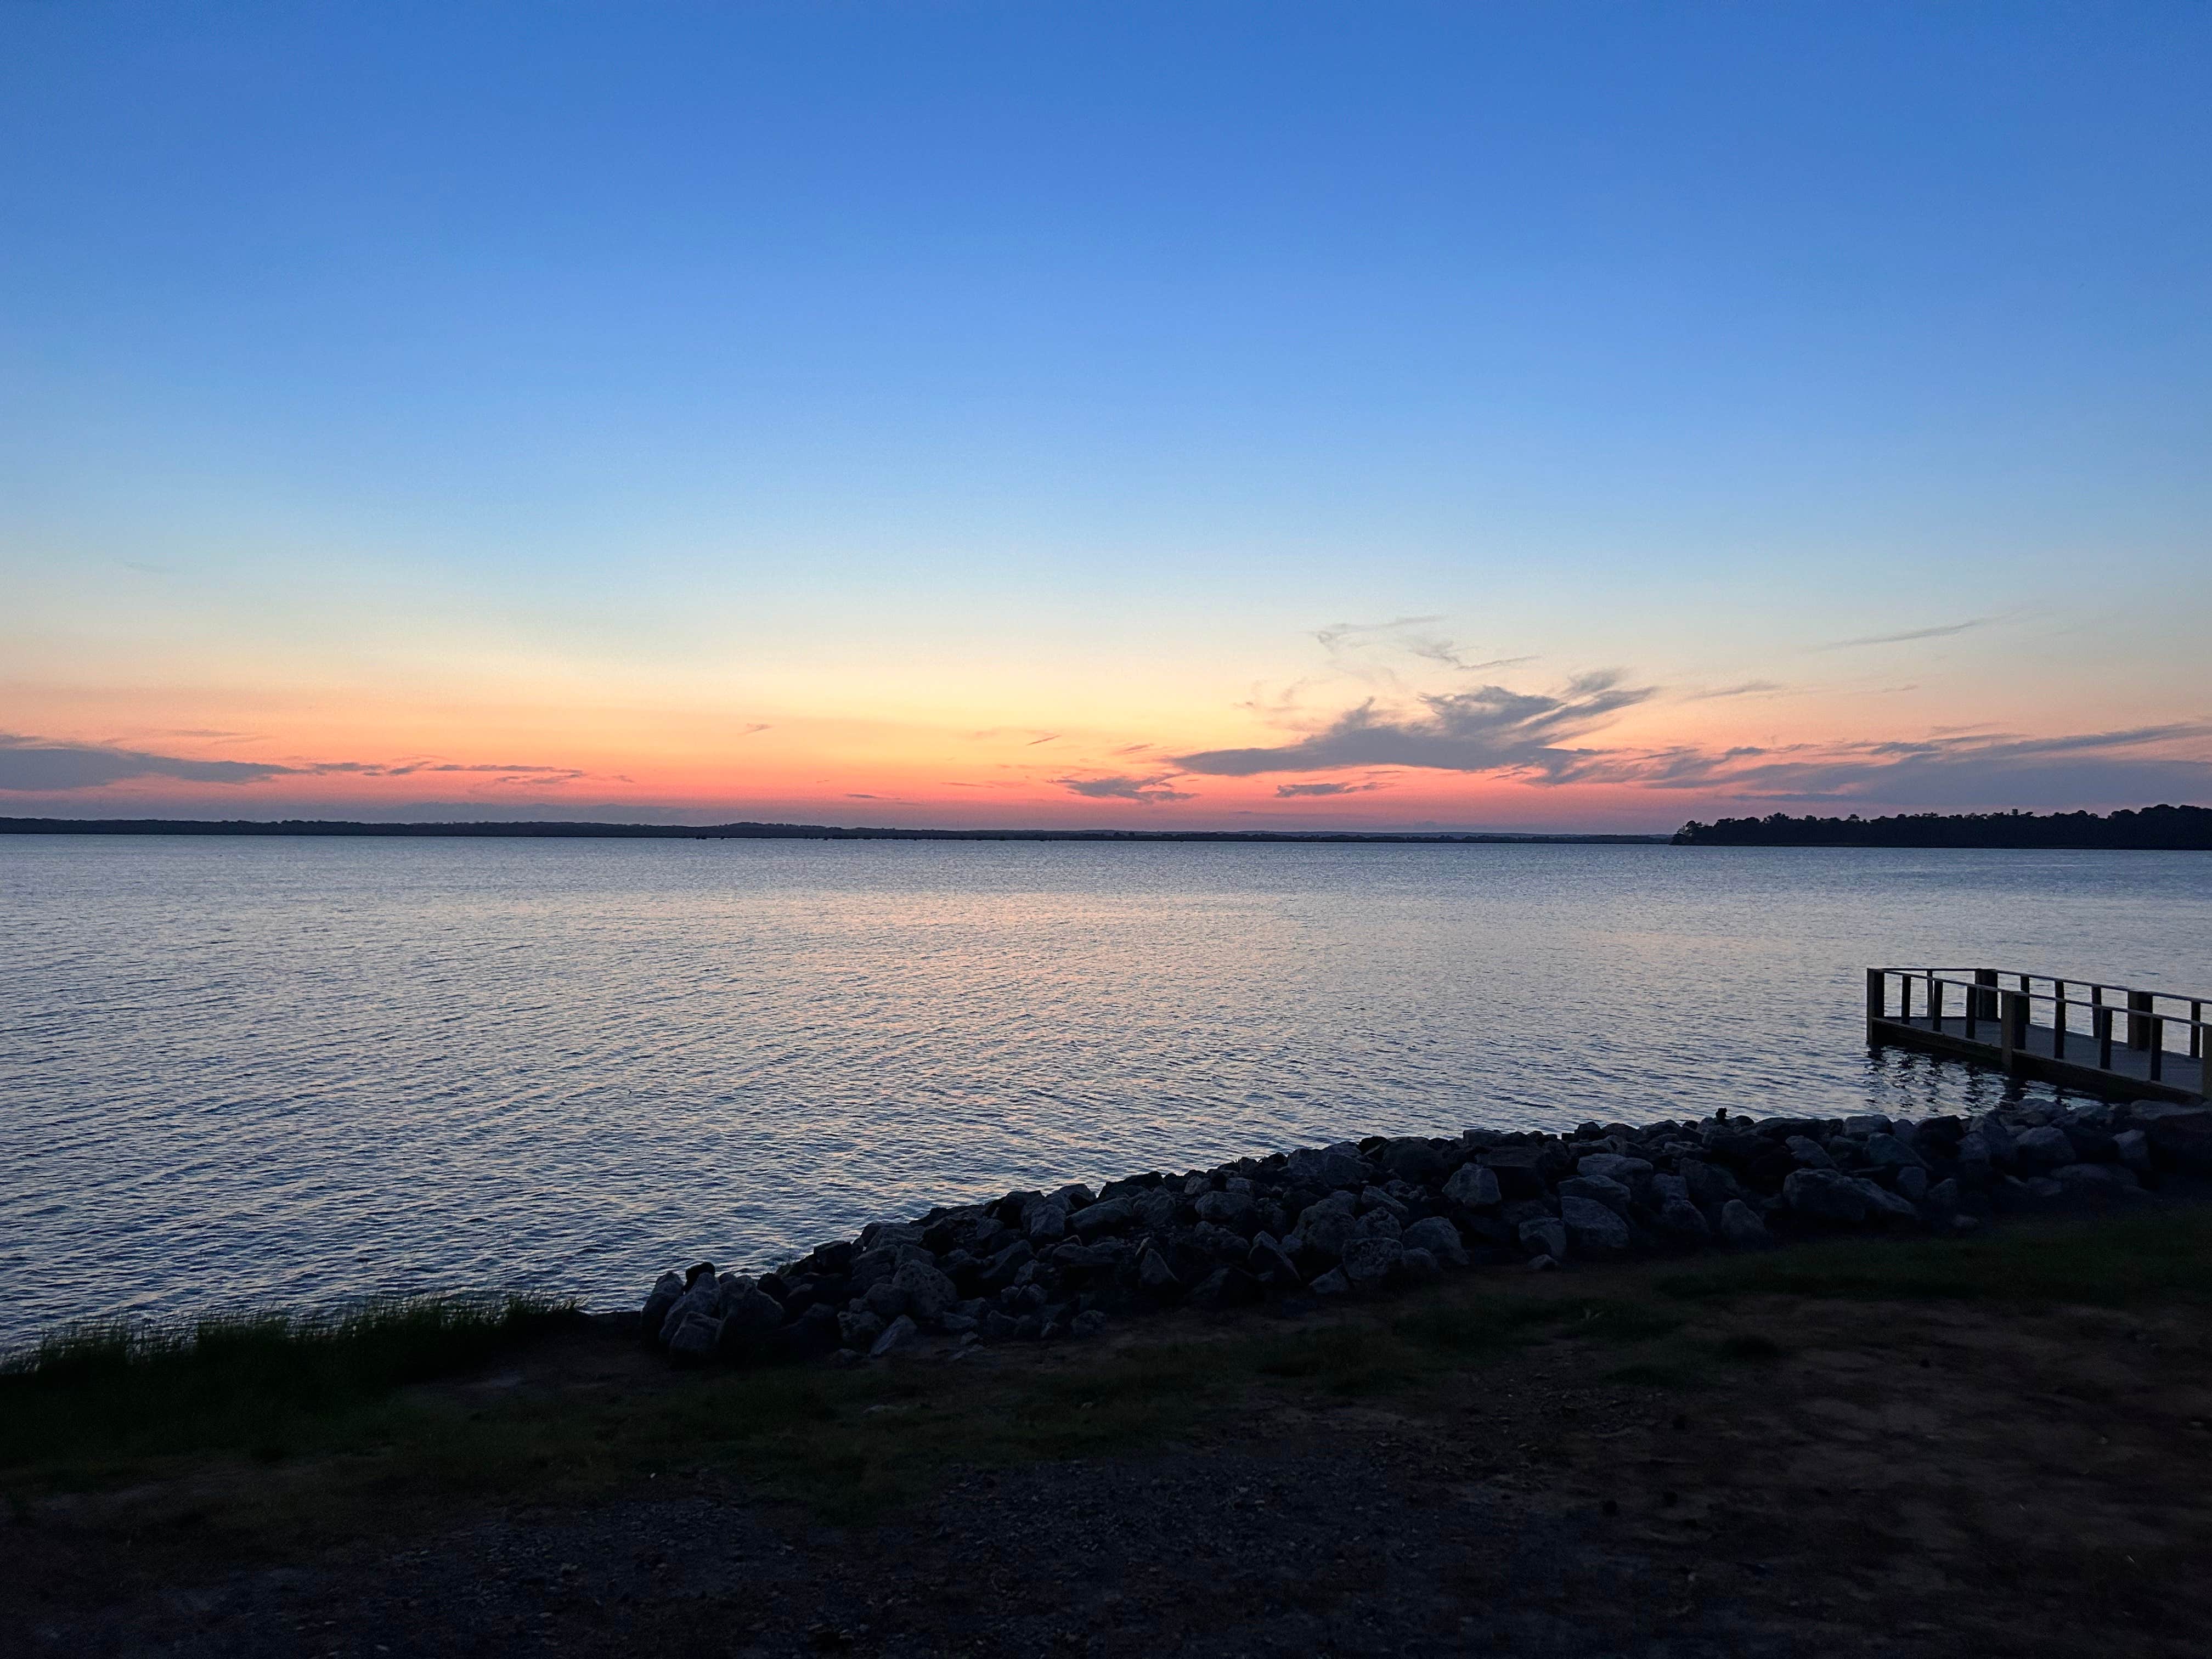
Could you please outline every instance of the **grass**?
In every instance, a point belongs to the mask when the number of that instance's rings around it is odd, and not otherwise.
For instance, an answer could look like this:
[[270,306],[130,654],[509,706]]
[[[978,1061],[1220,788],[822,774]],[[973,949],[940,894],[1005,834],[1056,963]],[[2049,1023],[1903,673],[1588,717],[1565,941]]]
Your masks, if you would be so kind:
[[1803,1245],[1764,1255],[1719,1260],[1694,1270],[1662,1274],[1656,1284],[1668,1297],[1683,1301],[1759,1294],[1869,1300],[1981,1300],[2031,1307],[2070,1304],[2116,1307],[2148,1300],[2212,1298],[2212,1206],[2177,1205],[2087,1220],[2016,1224],[1973,1240],[1846,1241]]
[[460,1374],[528,1346],[580,1317],[573,1303],[523,1297],[371,1297],[320,1315],[260,1311],[221,1315],[180,1326],[118,1322],[69,1327],[0,1364],[0,1467],[68,1452],[95,1449],[109,1456],[241,1448],[264,1462],[280,1461],[297,1446],[328,1443],[331,1425],[408,1384]]
[[[1739,1296],[1902,1301],[1978,1297],[1994,1304],[2110,1303],[2212,1295],[2212,1212],[2164,1207],[2115,1218],[2005,1231],[1978,1241],[1809,1245],[1760,1255],[1545,1276],[1470,1273],[1394,1302],[1340,1306],[1288,1328],[1269,1317],[1168,1320],[1117,1345],[996,1352],[960,1365],[925,1362],[842,1371],[821,1366],[673,1374],[636,1355],[563,1382],[545,1340],[578,1326],[573,1308],[520,1300],[372,1303],[320,1319],[262,1314],[173,1330],[108,1328],[68,1332],[0,1370],[0,1490],[17,1505],[59,1491],[93,1492],[263,1468],[251,1515],[234,1504],[224,1522],[284,1540],[388,1523],[396,1507],[474,1497],[563,1502],[709,1475],[844,1522],[880,1514],[944,1480],[948,1471],[1138,1452],[1276,1408],[1382,1400],[1412,1413],[1463,1399],[1474,1377],[1534,1343],[1583,1349],[1566,1368],[1597,1381],[1668,1390],[1711,1385],[1735,1368],[1780,1364],[1790,1350],[1728,1304]],[[539,1381],[496,1395],[468,1387],[407,1389],[509,1358]],[[1790,1336],[1788,1312],[1761,1306],[1758,1323]],[[610,1354],[588,1334],[573,1349]]]

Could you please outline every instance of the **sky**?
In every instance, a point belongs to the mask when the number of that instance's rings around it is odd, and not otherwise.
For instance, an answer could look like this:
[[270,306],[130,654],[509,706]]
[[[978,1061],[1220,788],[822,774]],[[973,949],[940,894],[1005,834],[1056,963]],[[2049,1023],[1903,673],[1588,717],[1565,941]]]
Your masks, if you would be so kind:
[[0,816],[777,820],[870,824],[1651,830],[1742,812],[2108,808],[2212,797],[2212,8],[2198,3],[149,3],[0,0]]

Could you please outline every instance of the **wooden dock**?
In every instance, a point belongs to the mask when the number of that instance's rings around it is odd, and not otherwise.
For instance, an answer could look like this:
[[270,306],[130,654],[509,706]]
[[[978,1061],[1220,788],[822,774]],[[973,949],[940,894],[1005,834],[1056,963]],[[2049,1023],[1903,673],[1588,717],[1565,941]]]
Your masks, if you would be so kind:
[[1980,1061],[2024,1076],[2116,1097],[2191,1101],[2212,1097],[2205,998],[1993,969],[1869,968],[1866,978],[1868,1042],[1874,1046],[1893,1043]]

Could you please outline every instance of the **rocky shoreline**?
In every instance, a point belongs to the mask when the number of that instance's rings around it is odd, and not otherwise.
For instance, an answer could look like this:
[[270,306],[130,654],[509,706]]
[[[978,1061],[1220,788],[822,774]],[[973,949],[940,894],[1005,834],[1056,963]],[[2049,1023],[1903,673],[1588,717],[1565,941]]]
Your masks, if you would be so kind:
[[1455,1139],[1378,1137],[1234,1162],[1176,1176],[1155,1172],[932,1211],[910,1223],[877,1223],[764,1275],[719,1273],[710,1261],[661,1275],[644,1304],[637,1328],[678,1364],[883,1357],[935,1334],[960,1345],[1092,1336],[1117,1319],[1182,1304],[1209,1310],[1381,1293],[1474,1265],[1551,1270],[1569,1263],[1710,1249],[1753,1249],[1796,1238],[1879,1232],[1960,1235],[1997,1215],[2089,1197],[2125,1203],[2172,1175],[2212,1175],[2212,1103],[2007,1108],[1979,1117],[1714,1118],[1636,1126],[1585,1123],[1568,1135],[1470,1130]]

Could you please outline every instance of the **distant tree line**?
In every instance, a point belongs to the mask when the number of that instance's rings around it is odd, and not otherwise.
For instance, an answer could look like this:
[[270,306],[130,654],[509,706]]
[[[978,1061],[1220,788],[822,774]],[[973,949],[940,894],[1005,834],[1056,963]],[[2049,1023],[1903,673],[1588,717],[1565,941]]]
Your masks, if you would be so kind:
[[2082,811],[2040,815],[2019,811],[1974,814],[1909,814],[1873,818],[1796,817],[1778,813],[1766,817],[1723,819],[1711,824],[1690,821],[1672,838],[1680,846],[1850,846],[1907,848],[2212,849],[2212,807],[2160,805],[2100,815]]

